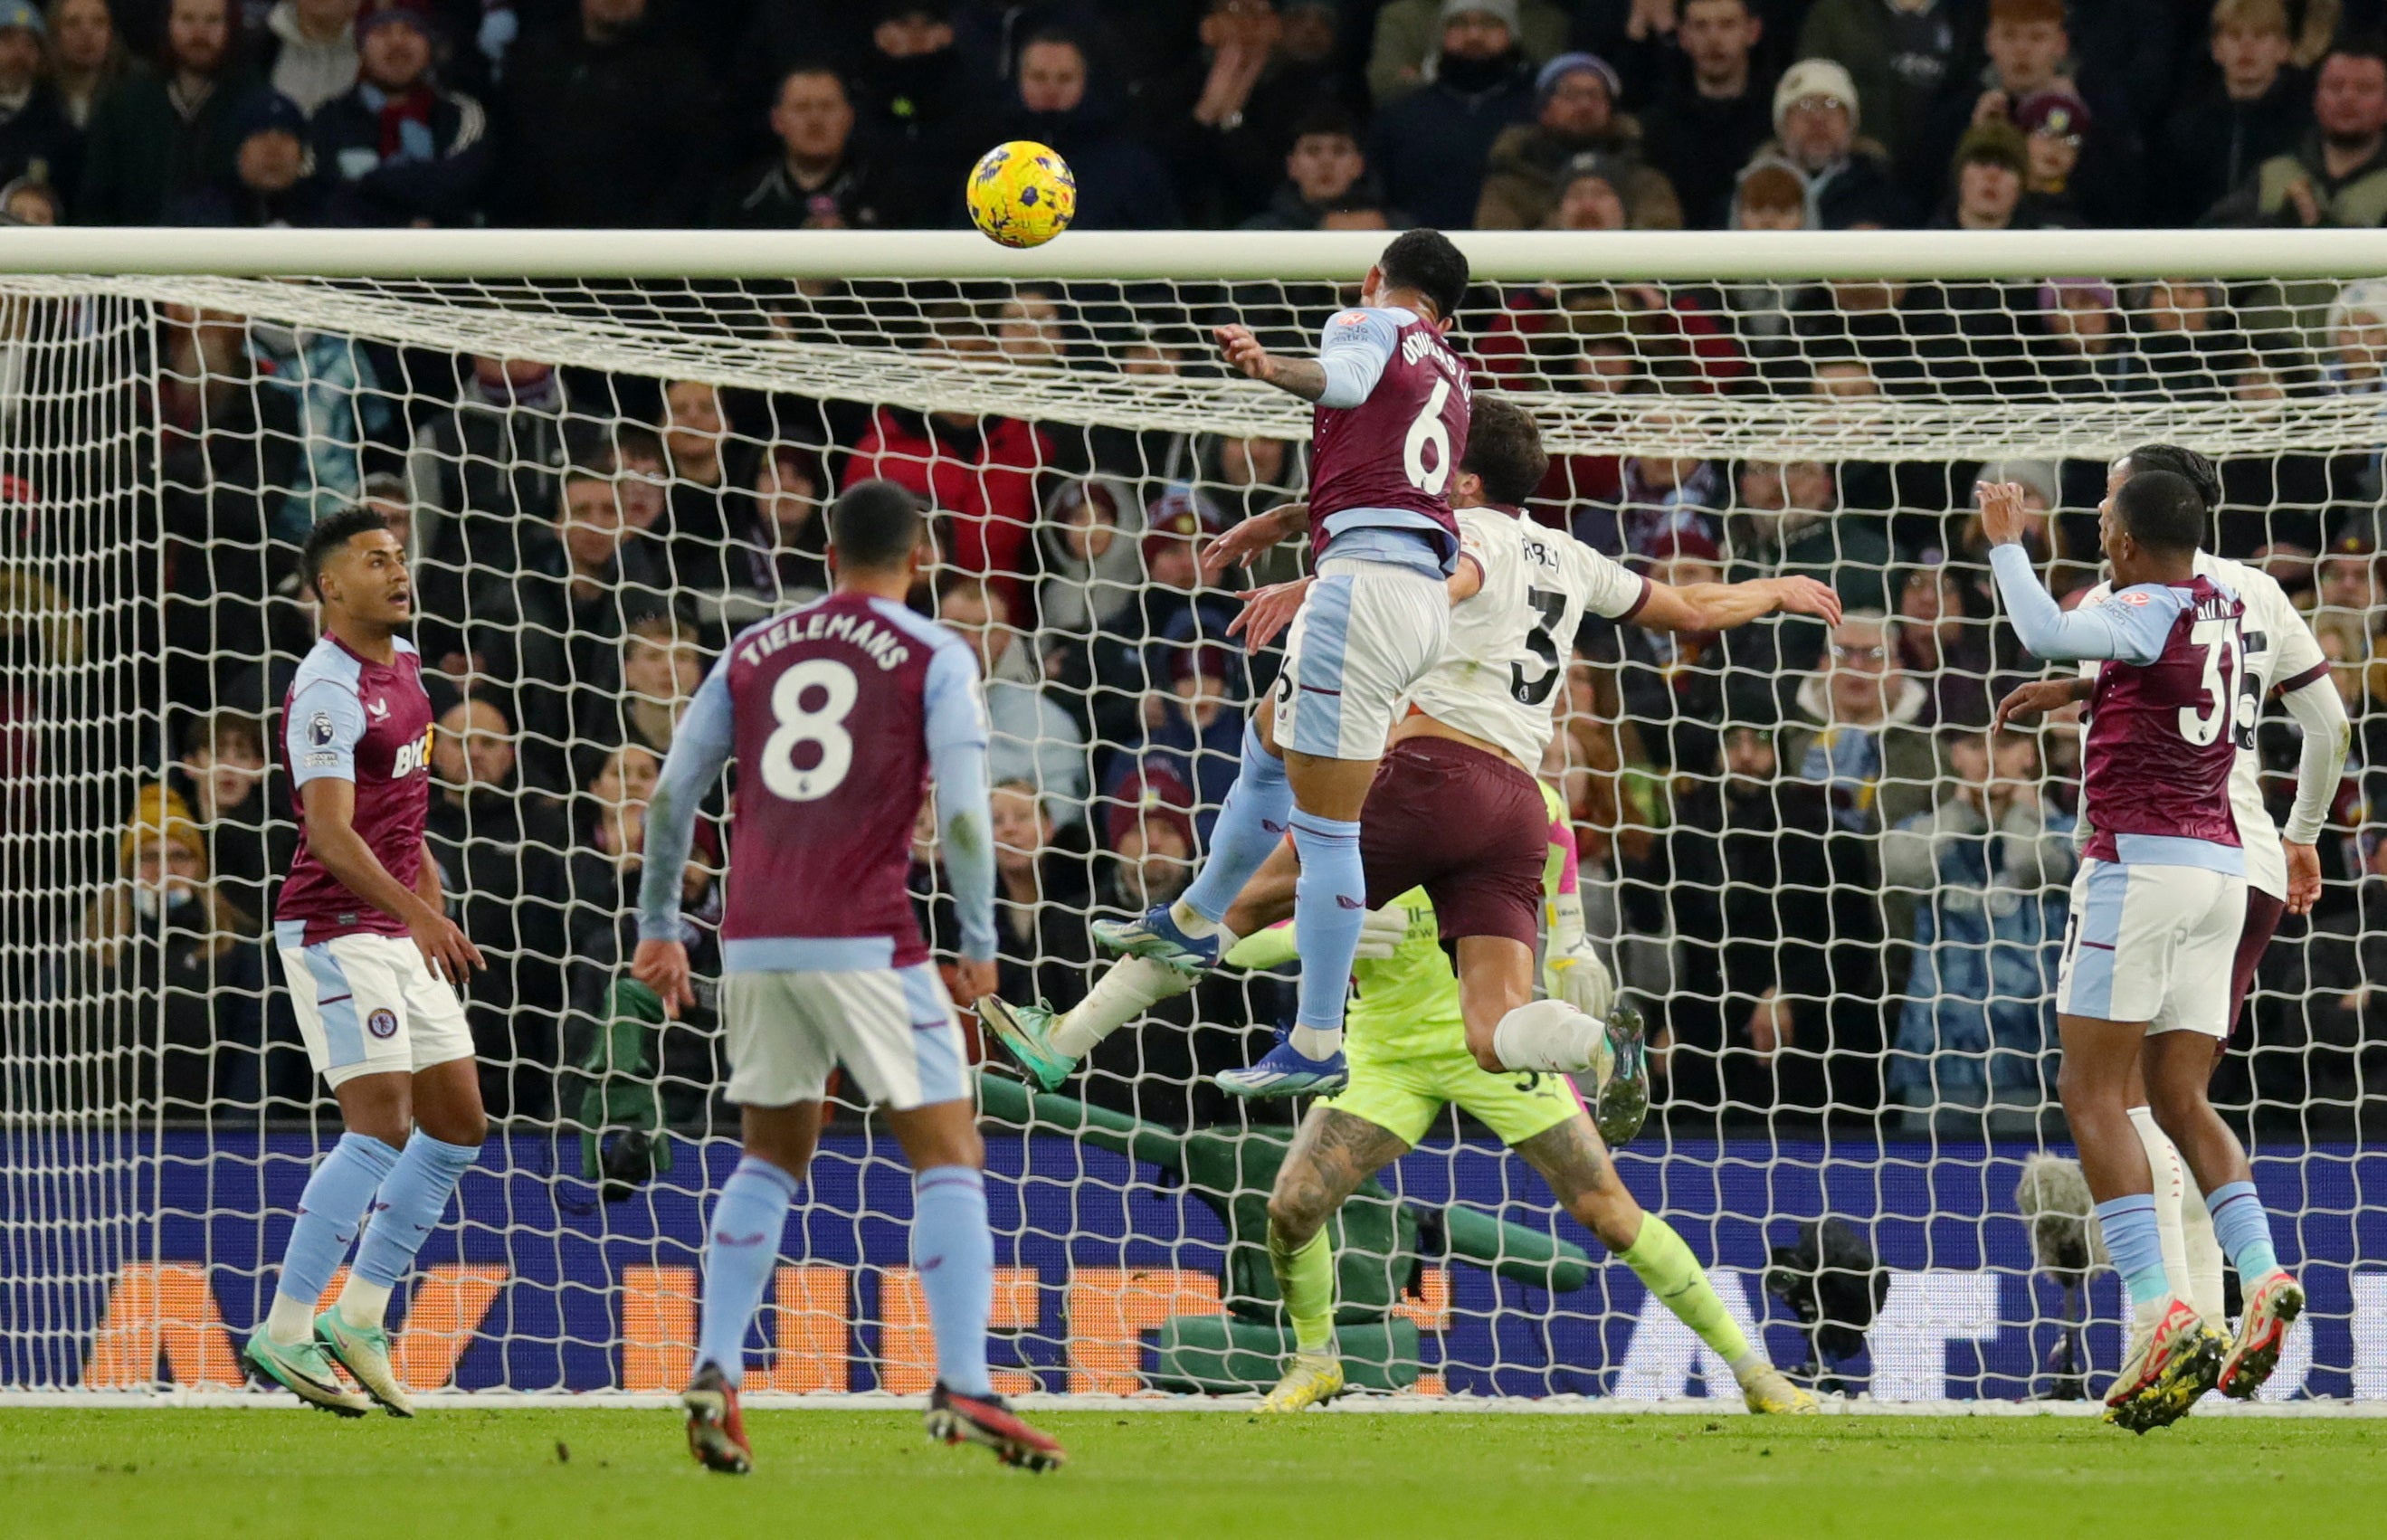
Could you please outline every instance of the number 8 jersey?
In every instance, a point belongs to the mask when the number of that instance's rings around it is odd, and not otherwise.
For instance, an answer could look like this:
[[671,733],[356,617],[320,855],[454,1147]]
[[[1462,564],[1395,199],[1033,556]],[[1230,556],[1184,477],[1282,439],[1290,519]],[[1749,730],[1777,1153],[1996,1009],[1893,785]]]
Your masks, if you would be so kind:
[[1473,562],[1484,574],[1481,589],[1452,610],[1448,642],[1441,658],[1411,690],[1411,704],[1437,720],[1504,749],[1530,770],[1537,767],[1551,736],[1577,629],[1586,612],[1623,621],[1640,611],[1649,591],[1648,582],[1572,537],[1497,508],[1459,510],[1461,560]]
[[975,654],[956,635],[890,600],[840,592],[749,628],[738,637],[701,688],[681,731],[714,731],[726,709],[738,772],[730,822],[730,861],[722,928],[725,967],[730,971],[907,966],[928,956],[906,890],[914,829],[937,750],[950,742],[987,742],[987,727]]

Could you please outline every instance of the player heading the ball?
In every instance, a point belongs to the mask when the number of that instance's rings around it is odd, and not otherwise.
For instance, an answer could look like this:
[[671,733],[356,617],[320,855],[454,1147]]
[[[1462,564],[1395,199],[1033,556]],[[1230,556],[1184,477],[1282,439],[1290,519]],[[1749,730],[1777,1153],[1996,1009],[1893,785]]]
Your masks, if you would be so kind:
[[1243,325],[1216,329],[1224,358],[1243,373],[1315,403],[1312,487],[1307,513],[1316,580],[1294,619],[1275,697],[1249,720],[1238,778],[1224,801],[1203,867],[1181,898],[1131,922],[1097,924],[1093,935],[1107,949],[1194,973],[1212,966],[1233,939],[1222,923],[1238,892],[1289,830],[1301,864],[1294,922],[1303,964],[1295,1027],[1251,1071],[1257,1091],[1290,1093],[1339,1083],[1345,1072],[1341,1044],[1345,1002],[1366,902],[1359,842],[1361,813],[1401,701],[1441,655],[1451,624],[1446,580],[1457,562],[1460,537],[1447,492],[1467,446],[1471,396],[1468,364],[1444,339],[1470,280],[1466,257],[1440,232],[1415,228],[1394,238],[1363,279],[1359,305],[1329,319],[1314,360],[1271,356]]
[[693,1002],[681,892],[700,805],[733,759],[739,769],[730,813],[730,864],[722,918],[720,1008],[732,1102],[740,1105],[743,1157],[718,1194],[706,1238],[698,1365],[683,1397],[691,1452],[711,1470],[744,1474],[752,1461],[738,1402],[748,1328],[777,1267],[788,1210],[817,1143],[827,1077],[840,1064],[879,1106],[916,1173],[912,1254],[931,1318],[939,1374],[926,1421],[933,1437],[988,1445],[1004,1462],[1042,1471],[1063,1463],[1062,1447],[1013,1415],[993,1393],[986,1357],[994,1263],[966,1050],[945,987],[930,961],[906,889],[912,832],[933,772],[941,845],[961,932],[960,979],[972,999],[994,988],[994,867],[986,752],[989,734],[974,651],[959,637],[903,606],[928,556],[924,519],[910,492],[877,479],[848,489],[829,510],[831,594],[740,632],[700,687],[676,736],[649,807],[633,974],[674,1013]]
[[[437,868],[425,844],[433,717],[414,646],[399,634],[412,622],[412,587],[402,548],[378,511],[352,508],[315,524],[301,549],[299,580],[321,602],[322,636],[300,664],[284,705],[284,751],[295,793],[299,841],[275,906],[275,937],[298,1027],[313,1067],[334,1091],[346,1131],[305,1185],[267,1319],[246,1344],[248,1364],[316,1407],[347,1416],[363,1415],[372,1403],[340,1383],[330,1368],[335,1359],[394,1415],[411,1416],[411,1404],[392,1366],[384,1315],[391,1293],[440,1218],[487,1132],[471,1037],[456,988],[484,959],[445,912]],[[334,1308],[317,1316],[317,1303],[361,1228],[355,1265]]]
[[[2056,1001],[2063,1060],[2058,1087],[2109,1252],[2129,1293],[2133,1315],[2128,1353],[2106,1396],[2108,1420],[2138,1431],[2175,1420],[2224,1378],[2248,1395],[2274,1368],[2279,1339],[2303,1308],[2303,1290],[2278,1263],[2268,1223],[2242,1146],[2205,1097],[2215,1042],[2228,1034],[2230,974],[2246,912],[2245,858],[2229,789],[2239,751],[2238,700],[2244,669],[2241,596],[2195,569],[2206,517],[2203,497],[2184,476],[2158,470],[2128,477],[2104,503],[2100,532],[2115,586],[2104,603],[2065,613],[2040,585],[2023,546],[2023,488],[2009,483],[1980,487],[1982,522],[2001,597],[2023,645],[2047,661],[2101,660],[2083,751],[2083,822],[2093,827],[2074,888],[2070,928],[2060,961]],[[2208,1199],[2216,1236],[2246,1287],[2245,1324],[2234,1347],[2174,1289],[2164,1257],[2148,1155],[2128,1117],[2128,1086],[2141,1063],[2153,1114]]]

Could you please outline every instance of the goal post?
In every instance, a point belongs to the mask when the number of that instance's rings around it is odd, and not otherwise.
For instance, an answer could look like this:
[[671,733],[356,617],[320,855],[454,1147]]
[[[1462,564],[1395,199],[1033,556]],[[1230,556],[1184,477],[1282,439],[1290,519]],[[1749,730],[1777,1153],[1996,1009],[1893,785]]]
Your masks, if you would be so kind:
[[[1238,717],[1273,675],[1224,635],[1235,600],[1192,575],[1198,539],[1305,486],[1309,409],[1217,365],[1214,325],[1305,349],[1383,246],[1384,234],[1075,234],[1023,253],[965,233],[349,232],[0,229],[0,733],[8,789],[0,853],[0,1394],[204,1395],[232,1383],[308,1171],[338,1126],[288,1024],[266,907],[292,837],[276,716],[312,618],[290,574],[306,525],[352,500],[384,508],[412,554],[440,728],[431,839],[456,915],[493,961],[470,995],[496,1132],[396,1307],[401,1374],[423,1391],[589,1395],[675,1390],[692,1355],[701,1220],[736,1151],[709,1013],[663,1025],[617,988],[647,784],[686,699],[729,632],[826,582],[820,515],[839,485],[881,473],[920,489],[937,516],[936,611],[980,646],[1009,804],[1001,940],[1006,990],[1070,1004],[1092,966],[1087,925],[1181,884],[1234,769]],[[2218,1086],[2314,1304],[2267,1395],[2289,1406],[2387,1402],[2387,1029],[2364,990],[2387,920],[2367,749],[2387,695],[2379,449],[2387,415],[2387,234],[2268,232],[1456,234],[1476,280],[1451,329],[1477,373],[1534,413],[1553,465],[1529,512],[1670,579],[1814,573],[1865,615],[1841,638],[1793,622],[1673,641],[1597,622],[1577,637],[1546,774],[1570,804],[1595,931],[1665,1046],[1659,1110],[1618,1164],[1642,1201],[1680,1228],[1774,1354],[1891,1405],[2024,1401],[2119,1361],[2115,1284],[2040,1267],[2021,1191],[2025,1160],[2065,1144],[2052,1097],[2052,974],[2072,863],[2071,737],[1983,738],[1996,692],[2036,671],[1994,624],[1969,493],[1984,470],[2031,489],[2037,558],[2060,588],[2094,581],[2094,507],[2112,457],[2153,440],[2197,447],[2220,465],[2222,554],[2266,559],[2302,593],[2355,716],[2358,754],[2327,836],[2323,912],[2275,944]],[[1263,1384],[1283,1337],[1258,1231],[1289,1114],[1225,1100],[1205,1078],[1256,1054],[1290,995],[1285,974],[1229,971],[1109,1042],[1062,1096],[986,1082],[1003,1389],[1164,1398]],[[1413,1399],[1732,1400],[1732,1379],[1474,1123],[1446,1115],[1338,1220],[1340,1338],[1356,1383]],[[932,1360],[903,1239],[909,1188],[883,1127],[840,1102],[751,1349],[751,1386],[800,1398],[919,1393]],[[932,939],[950,929],[928,847],[915,871]],[[2270,713],[2266,764],[2292,776],[2293,726]]]

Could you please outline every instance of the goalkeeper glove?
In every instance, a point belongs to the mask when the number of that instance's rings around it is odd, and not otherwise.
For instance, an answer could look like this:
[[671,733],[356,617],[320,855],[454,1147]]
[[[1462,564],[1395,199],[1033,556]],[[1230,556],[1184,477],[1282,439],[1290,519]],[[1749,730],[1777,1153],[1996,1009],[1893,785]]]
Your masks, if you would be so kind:
[[[650,1050],[665,1015],[661,998],[635,979],[624,976],[607,992],[605,1027],[578,1067],[589,1078],[579,1106],[583,1179],[600,1183],[603,1202],[625,1200],[638,1186],[674,1168],[670,1141],[663,1132]],[[618,1129],[622,1134],[610,1151],[603,1147],[604,1136]]]
[[1406,939],[1410,922],[1409,911],[1400,905],[1388,905],[1381,908],[1367,911],[1364,915],[1355,956],[1357,960],[1384,960],[1391,957]]
[[1615,990],[1612,977],[1589,939],[1579,940],[1571,950],[1551,955],[1545,967],[1546,992],[1597,1020],[1605,1021],[1614,1003]]

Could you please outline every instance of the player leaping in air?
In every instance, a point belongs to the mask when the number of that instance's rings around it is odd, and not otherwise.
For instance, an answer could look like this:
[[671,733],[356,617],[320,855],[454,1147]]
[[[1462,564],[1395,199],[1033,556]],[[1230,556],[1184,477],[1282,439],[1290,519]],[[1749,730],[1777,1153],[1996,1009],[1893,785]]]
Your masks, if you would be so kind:
[[[1427,890],[1456,957],[1467,1049],[1484,1069],[1605,1074],[1615,1052],[1604,1020],[1612,989],[1597,955],[1574,934],[1551,937],[1554,998],[1534,999],[1534,957],[1547,823],[1531,769],[1550,739],[1574,635],[1586,612],[1667,631],[1724,631],[1782,609],[1838,620],[1839,600],[1827,586],[1800,577],[1674,588],[1635,574],[1569,536],[1516,516],[1547,463],[1532,418],[1521,409],[1490,394],[1473,402],[1473,431],[1453,486],[1467,550],[1449,589],[1458,599],[1445,651],[1412,691],[1412,711],[1395,729],[1386,764],[1365,804],[1360,905],[1381,906],[1415,887]],[[1045,1006],[981,1001],[980,1017],[1042,1084],[1057,1086],[1097,1042],[1158,1001],[1192,987],[1190,973],[1133,956],[1108,968],[1077,1007],[1059,1016]],[[1250,884],[1231,899],[1220,929],[1230,941],[1282,919],[1308,875],[1281,840]],[[1297,1075],[1273,1073],[1269,1061],[1217,1077],[1221,1087],[1246,1096],[1333,1092],[1347,1078],[1341,1054]],[[1299,508],[1259,517],[1220,537],[1204,556],[1210,567],[1247,561],[1296,525]],[[1261,646],[1300,583],[1257,594],[1244,614]],[[1327,992],[1321,969],[1341,966],[1331,991],[1340,1003],[1349,965],[1320,959],[1300,944],[1304,996]]]
[[[276,903],[275,939],[309,1063],[335,1092],[345,1132],[303,1190],[268,1317],[245,1347],[249,1364],[318,1408],[361,1416],[372,1403],[337,1382],[335,1359],[394,1415],[411,1416],[410,1401],[392,1365],[383,1318],[391,1293],[440,1218],[486,1134],[472,1037],[455,988],[483,957],[445,912],[436,867],[425,846],[433,717],[414,647],[400,635],[413,617],[404,551],[377,511],[352,509],[315,524],[300,550],[300,581],[321,602],[322,636],[300,665],[284,704],[285,752],[297,800],[299,843]],[[316,1304],[370,1211],[354,1266],[334,1308],[317,1316]]]
[[912,1255],[930,1316],[939,1374],[926,1420],[933,1437],[988,1445],[1005,1462],[1042,1471],[1063,1463],[1061,1446],[1012,1414],[993,1393],[986,1356],[994,1263],[966,1052],[950,1000],[925,947],[905,887],[912,831],[933,770],[941,846],[961,933],[960,979],[973,997],[994,985],[993,862],[986,761],[987,727],[974,653],[955,635],[903,607],[927,557],[924,518],[909,494],[892,483],[871,480],[845,491],[829,511],[832,594],[739,633],[698,691],[675,738],[649,809],[634,974],[675,1012],[693,1000],[680,899],[699,805],[732,758],[738,763],[722,938],[721,1010],[732,1101],[741,1105],[743,1157],[715,1202],[706,1242],[698,1367],[683,1396],[690,1451],[710,1470],[744,1474],[752,1460],[738,1402],[748,1329],[776,1268],[788,1209],[816,1145],[827,1077],[840,1063],[881,1108],[916,1174]]
[[[2226,1374],[2257,1385],[2276,1358],[2277,1337],[2303,1310],[2304,1291],[2277,1262],[2269,1225],[2241,1144],[2205,1099],[2215,1044],[2228,1033],[2230,973],[2246,918],[2246,863],[2230,794],[2242,679],[2242,598],[2196,568],[2206,508],[2195,486],[2168,470],[2131,473],[2103,504],[2100,532],[2115,586],[2106,601],[2065,613],[2040,585],[2020,540],[2026,522],[2021,487],[2001,483],[1978,490],[1999,592],[2020,640],[2047,661],[2100,660],[2083,751],[2084,822],[2093,827],[2073,890],[2070,928],[2059,966],[2056,1004],[2063,1058],[2058,1088],[2109,1253],[2128,1291],[2133,1317],[2128,1357],[2105,1397],[2109,1420],[2139,1431],[2177,1419]],[[2176,1291],[2166,1266],[2148,1155],[2128,1117],[2130,1077],[2141,1065],[2154,1117],[2209,1199],[2216,1237],[2246,1287],[2244,1323],[2233,1346]]]
[[1226,360],[1244,373],[1314,403],[1312,492],[1307,515],[1317,581],[1294,621],[1278,694],[1248,722],[1238,779],[1223,802],[1202,868],[1181,898],[1130,922],[1103,922],[1093,933],[1105,947],[1193,975],[1214,965],[1232,940],[1220,926],[1230,903],[1289,830],[1300,860],[1295,926],[1305,962],[1295,1028],[1253,1073],[1297,1091],[1339,1078],[1345,995],[1362,921],[1361,813],[1401,700],[1439,656],[1451,622],[1446,585],[1460,543],[1446,492],[1467,443],[1471,398],[1468,365],[1444,340],[1469,283],[1467,259],[1440,232],[1415,228],[1394,238],[1363,280],[1359,305],[1330,319],[1315,360],[1272,356],[1241,325],[1217,329]]
[[[2259,568],[2216,556],[2200,547],[2193,571],[2239,594],[2247,609],[2241,629],[2244,673],[2233,725],[2238,749],[2229,782],[2232,810],[2246,861],[2247,907],[2231,973],[2228,1025],[2235,1030],[2256,968],[2283,915],[2310,913],[2321,882],[2317,841],[2341,781],[2351,727],[2317,637],[2277,581]],[[2207,1203],[2151,1111],[2142,1072],[2134,1067],[2127,1094],[2132,1125],[2149,1156],[2164,1258],[2173,1289],[2216,1328],[2226,1323],[2221,1252]],[[2294,802],[2285,830],[2275,826],[2264,801],[2254,736],[2262,702],[2276,690],[2303,735]],[[2207,527],[2223,492],[2210,460],[2191,448],[2158,444],[2141,447],[2115,462],[2108,473],[2108,502],[2134,474],[2163,469],[2181,475],[2197,491]],[[2020,686],[2000,705],[1999,725],[2090,699],[2099,665],[2085,663],[2076,676]],[[2250,1396],[2275,1366],[2285,1328],[2274,1320],[2249,1338],[2242,1330],[2240,1351],[2225,1364],[2218,1388],[2235,1397]],[[2107,602],[2113,585],[2103,582],[2083,597],[2083,608]],[[2148,1412],[2170,1411],[2158,1397]]]

